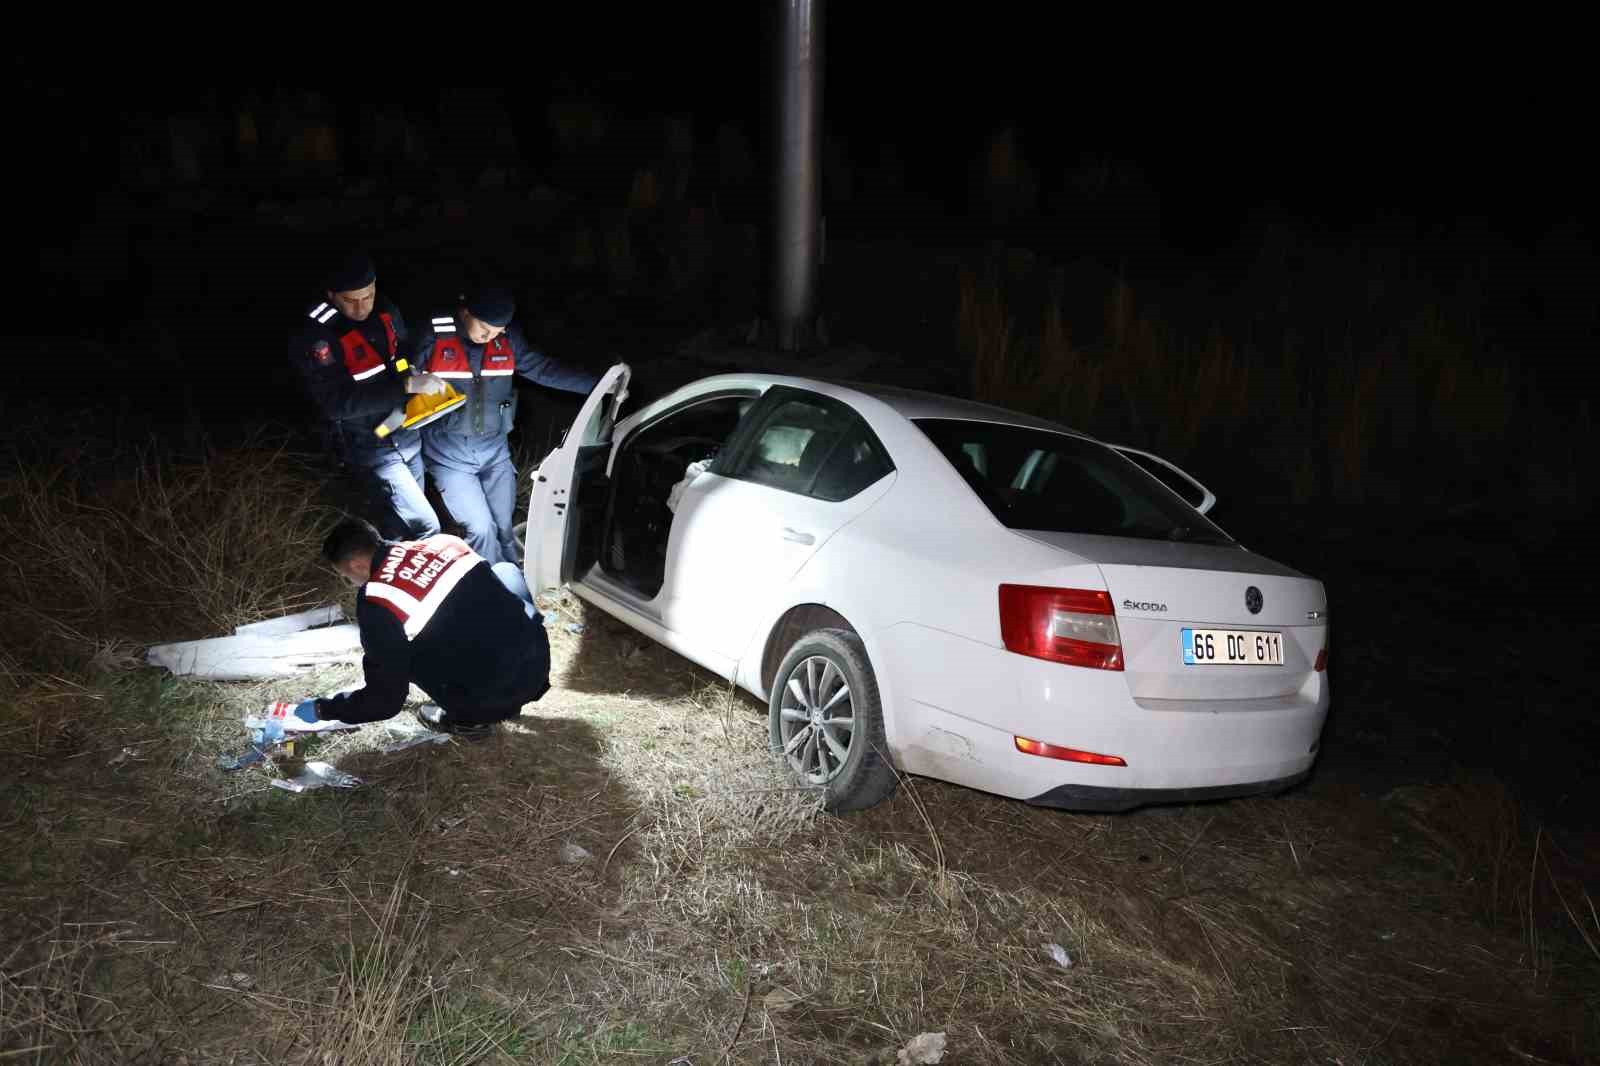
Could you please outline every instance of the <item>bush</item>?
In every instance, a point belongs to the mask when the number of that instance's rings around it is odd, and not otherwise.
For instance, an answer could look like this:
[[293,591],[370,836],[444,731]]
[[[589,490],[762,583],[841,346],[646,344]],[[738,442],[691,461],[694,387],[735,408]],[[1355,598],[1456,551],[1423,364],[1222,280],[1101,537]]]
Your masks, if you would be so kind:
[[48,461],[26,456],[0,478],[0,535],[14,550],[0,610],[1,668],[14,686],[45,674],[72,674],[118,648],[229,632],[235,625],[310,606],[321,600],[331,580],[316,568],[320,538],[330,519],[318,479],[297,455],[257,439],[224,452],[209,447],[193,458],[178,457],[152,444],[140,450],[97,453],[88,443]]
[[1104,438],[1161,450],[1222,491],[1332,505],[1369,502],[1459,506],[1506,495],[1507,485],[1545,509],[1581,510],[1594,488],[1588,467],[1565,441],[1584,439],[1593,421],[1587,405],[1555,399],[1530,362],[1501,350],[1487,339],[1467,298],[1452,301],[1422,285],[1408,286],[1414,305],[1368,279],[1379,300],[1342,303],[1321,284],[1309,298],[1286,281],[1273,302],[1263,282],[1236,297],[1233,323],[1226,305],[1215,304],[1213,325],[1202,330],[1139,300],[1129,282],[1114,279],[1103,296],[1104,321],[1097,331],[1066,319],[1065,272],[1057,270],[1043,289],[992,260],[982,269],[963,269],[958,283],[957,346],[970,362],[974,397],[1054,419]]

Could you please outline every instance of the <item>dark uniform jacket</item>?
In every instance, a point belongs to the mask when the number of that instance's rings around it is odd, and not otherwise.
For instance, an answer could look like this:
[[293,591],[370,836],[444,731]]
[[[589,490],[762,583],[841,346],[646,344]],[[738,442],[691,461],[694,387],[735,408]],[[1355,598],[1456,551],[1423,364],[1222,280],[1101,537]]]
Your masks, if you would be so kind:
[[358,465],[370,465],[380,452],[394,445],[416,444],[416,430],[399,430],[386,440],[376,437],[373,429],[407,399],[401,373],[401,352],[407,341],[406,325],[394,305],[380,297],[365,322],[349,321],[330,301],[311,304],[290,341],[288,356],[323,422],[326,438],[342,458]]
[[357,617],[363,648],[364,686],[358,691],[318,700],[319,717],[358,724],[392,717],[401,710],[411,682],[417,684],[455,720],[472,723],[496,721],[517,715],[523,705],[548,691],[549,643],[540,616],[527,617],[523,601],[505,587],[486,562],[457,537],[441,534],[420,541],[384,543],[374,555],[371,578],[357,594]]

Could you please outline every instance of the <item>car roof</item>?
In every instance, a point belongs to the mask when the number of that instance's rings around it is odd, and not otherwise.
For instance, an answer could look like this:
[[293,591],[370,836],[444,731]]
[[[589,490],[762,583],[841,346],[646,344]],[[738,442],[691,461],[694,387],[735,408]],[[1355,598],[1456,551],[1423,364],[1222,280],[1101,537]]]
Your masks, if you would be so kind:
[[985,422],[1029,428],[1093,439],[1090,435],[1062,424],[1021,412],[975,401],[921,390],[868,382],[757,371],[721,374],[697,379],[647,405],[629,421],[651,416],[662,407],[671,404],[686,393],[702,394],[728,388],[749,388],[762,391],[775,385],[829,392],[847,399],[851,393],[876,400],[905,419],[943,419]]
[[989,422],[1083,436],[1087,435],[1062,424],[1021,412],[985,403],[918,390],[894,386],[848,381],[828,381],[832,385],[864,394],[880,401],[907,419],[942,419]]

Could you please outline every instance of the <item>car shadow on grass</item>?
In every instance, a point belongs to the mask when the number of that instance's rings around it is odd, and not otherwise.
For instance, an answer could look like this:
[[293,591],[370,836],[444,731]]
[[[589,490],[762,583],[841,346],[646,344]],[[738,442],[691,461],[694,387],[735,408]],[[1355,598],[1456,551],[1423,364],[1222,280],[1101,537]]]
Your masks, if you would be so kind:
[[[621,696],[667,702],[701,699],[715,695],[723,699],[732,688],[731,683],[592,607],[579,612],[562,612],[550,626],[554,667],[552,683],[561,687],[589,694]],[[581,632],[568,631],[568,624],[581,626]],[[747,697],[740,702],[753,702],[753,697]]]

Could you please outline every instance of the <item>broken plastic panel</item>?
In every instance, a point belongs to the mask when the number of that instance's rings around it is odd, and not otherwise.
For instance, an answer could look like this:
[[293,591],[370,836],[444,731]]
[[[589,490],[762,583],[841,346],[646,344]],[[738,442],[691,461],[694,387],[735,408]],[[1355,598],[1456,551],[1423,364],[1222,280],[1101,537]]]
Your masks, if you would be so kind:
[[231,636],[156,645],[146,650],[145,661],[177,675],[189,675],[211,680],[242,681],[287,677],[331,664],[359,662],[361,654],[359,630],[355,624],[328,624],[343,621],[340,607],[330,604],[295,614],[237,627]]

